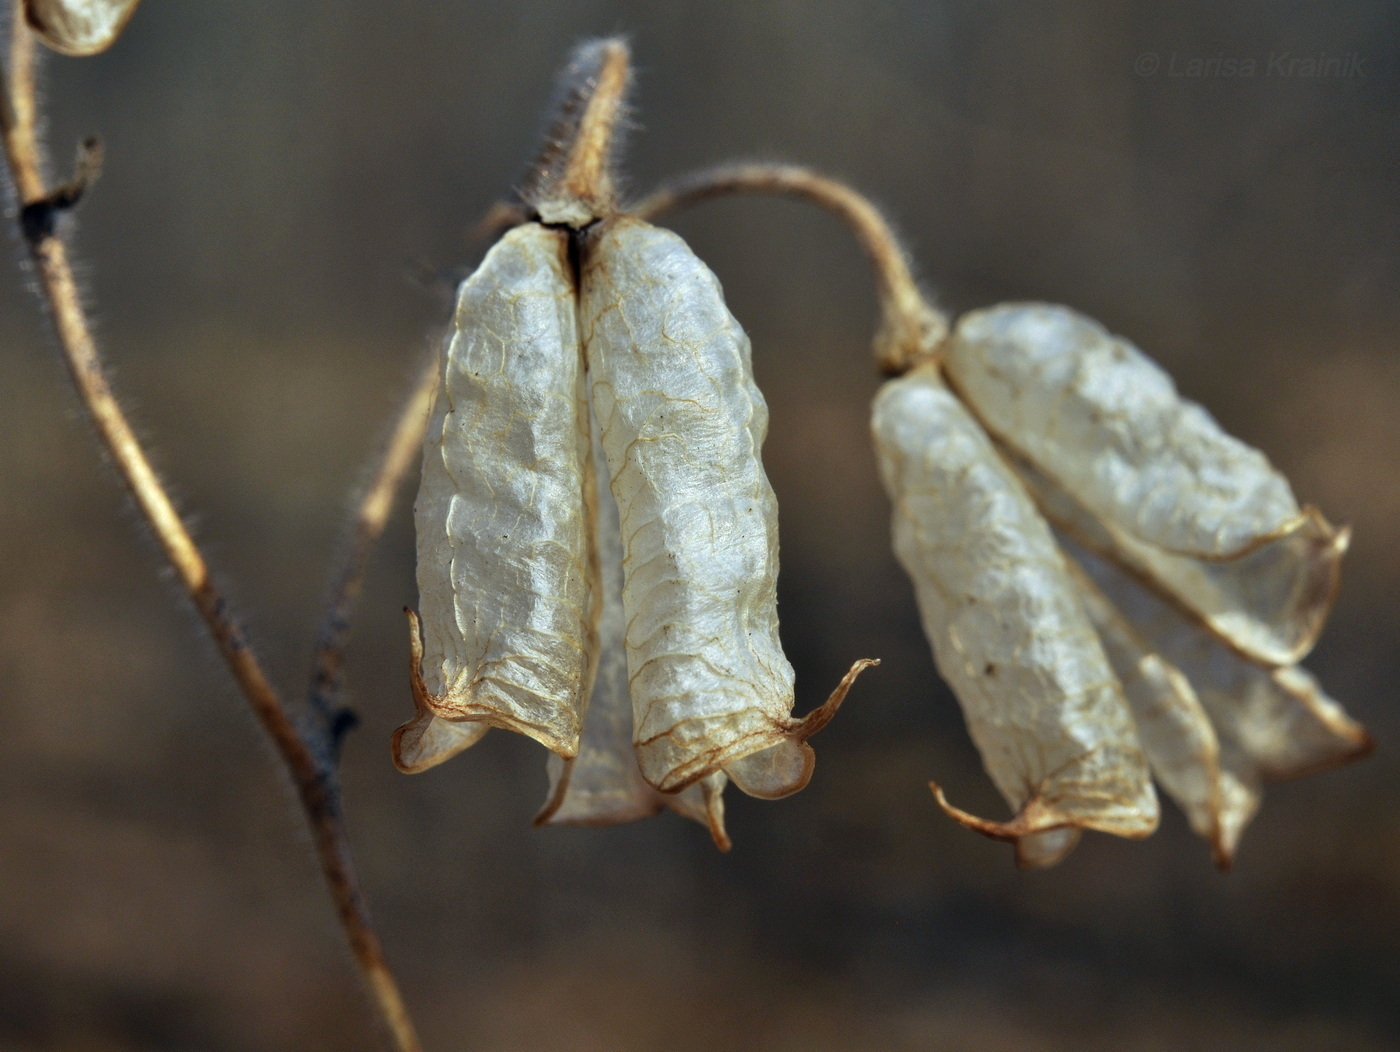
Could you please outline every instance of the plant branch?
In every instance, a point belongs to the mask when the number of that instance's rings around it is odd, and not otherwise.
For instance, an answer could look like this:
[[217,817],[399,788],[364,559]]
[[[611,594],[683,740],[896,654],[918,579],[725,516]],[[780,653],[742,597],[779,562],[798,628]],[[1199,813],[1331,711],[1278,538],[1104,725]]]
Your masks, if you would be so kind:
[[[380,1016],[399,1052],[418,1052],[421,1046],[365,908],[348,843],[334,771],[326,766],[302,738],[210,576],[206,563],[131,428],[112,391],[86,317],[64,243],[51,224],[24,224],[22,232],[72,380],[99,437],[192,601],[252,711],[275,746],[294,783],[312,831],[321,865],[342,925]],[[5,150],[22,213],[37,206],[59,211],[70,206],[45,187],[37,138],[33,39],[18,2],[12,15],[9,63],[0,110]]]
[[670,211],[721,196],[740,193],[769,193],[806,200],[838,216],[852,232],[864,250],[875,273],[883,318],[874,341],[874,350],[883,370],[892,374],[902,374],[920,360],[934,356],[948,332],[947,318],[930,303],[915,281],[905,253],[887,220],[872,202],[847,185],[805,167],[775,164],[736,164],[702,170],[663,185],[629,211],[648,221]]
[[318,720],[334,758],[342,734],[353,724],[353,716],[341,705],[343,652],[349,631],[351,615],[362,586],[371,551],[385,528],[398,488],[420,452],[438,376],[438,355],[428,355],[394,422],[393,428],[379,453],[366,486],[353,509],[346,529],[347,545],[331,577],[331,592],[319,630],[308,702],[313,718]]

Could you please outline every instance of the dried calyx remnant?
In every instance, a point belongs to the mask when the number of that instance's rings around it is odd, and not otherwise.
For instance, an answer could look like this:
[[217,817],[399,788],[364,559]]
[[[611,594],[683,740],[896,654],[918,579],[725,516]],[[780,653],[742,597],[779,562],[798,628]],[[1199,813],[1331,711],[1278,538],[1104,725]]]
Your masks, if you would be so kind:
[[412,681],[417,716],[394,734],[394,760],[405,772],[423,771],[473,744],[493,725],[527,734],[549,748],[550,793],[537,822],[612,823],[671,809],[705,824],[725,849],[722,791],[729,780],[754,797],[779,798],[806,786],[814,761],[807,739],[828,722],[866,661],[857,662],[825,703],[801,719],[793,717],[794,675],[779,642],[776,608],[777,505],[760,460],[768,413],[752,376],[749,341],[725,306],[717,279],[678,237],[618,209],[614,187],[613,142],[629,84],[629,55],[623,42],[609,39],[581,47],[564,74],[557,116],[509,228],[462,287],[425,441],[422,483],[416,507],[421,625],[413,616]]

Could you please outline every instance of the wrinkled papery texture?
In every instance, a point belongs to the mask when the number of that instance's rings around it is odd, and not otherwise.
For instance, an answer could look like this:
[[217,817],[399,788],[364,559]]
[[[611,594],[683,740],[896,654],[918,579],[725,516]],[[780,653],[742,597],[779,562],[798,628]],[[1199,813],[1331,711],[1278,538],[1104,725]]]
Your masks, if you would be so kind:
[[1185,675],[1152,647],[1076,563],[1070,566],[1081,589],[1086,611],[1099,634],[1110,663],[1123,685],[1138,728],[1139,737],[1155,779],[1184,812],[1194,832],[1208,841],[1219,864],[1227,865],[1234,848],[1225,832],[1243,827],[1238,809],[1244,805],[1252,815],[1250,786],[1240,782],[1235,769],[1222,769],[1220,743],[1207,713]]
[[96,54],[106,49],[114,42],[133,14],[139,0],[23,0],[26,20],[47,46],[63,54],[78,57]]
[[1138,571],[1150,575],[1206,620],[1212,629],[1248,655],[1275,665],[1300,661],[1317,639],[1334,598],[1348,533],[1334,530],[1315,509],[1300,509],[1285,479],[1255,450],[1224,433],[1204,409],[1180,397],[1169,377],[1137,348],[1068,308],[1039,304],[1007,304],[963,316],[948,346],[946,368],[953,383],[987,429],[1087,514],[1101,540],[1082,538],[1091,546],[1108,548]]
[[[1008,823],[992,823],[949,809],[960,821],[987,834],[1012,839],[1072,825],[1140,838],[1152,832],[1159,816],[1156,799],[1128,706],[1045,522],[985,434],[930,365],[886,384],[876,399],[872,426],[882,477],[894,507],[894,548],[914,583],[924,625],[938,668],[957,696],[989,774],[1017,816]],[[1022,863],[1053,863],[1074,845],[1071,833],[1022,844]]]
[[1367,754],[1373,745],[1367,733],[1301,667],[1273,668],[1254,663],[1227,646],[1119,567],[1066,539],[1065,546],[1146,643],[1186,677],[1210,719],[1219,741],[1220,797],[1216,858],[1228,865],[1244,828],[1259,806],[1262,781],[1293,778],[1333,767]]
[[582,706],[591,682],[597,635],[593,617],[586,477],[590,452],[587,409],[566,235],[529,223],[506,233],[462,287],[437,398],[425,440],[423,478],[415,508],[427,709],[451,722],[478,722],[526,733],[566,758],[577,753]]
[[748,339],[725,306],[718,280],[677,235],[625,216],[609,223],[584,246],[580,322],[592,377],[592,393],[620,516],[624,548],[626,637],[636,750],[644,778],[661,791],[674,791],[723,768],[743,791],[766,797],[785,795],[806,785],[813,764],[810,748],[793,736],[794,673],[780,646],[776,608],[778,549],[776,500],[759,458],[767,424],[767,407],[753,380]]
[[[593,825],[616,824],[647,817],[666,807],[707,826],[720,849],[727,850],[730,844],[724,828],[723,790],[728,779],[721,770],[674,794],[661,794],[642,777],[632,742],[633,714],[628,683],[623,604],[623,550],[617,505],[605,486],[598,489],[595,541],[600,569],[601,615],[599,629],[600,656],[592,693],[585,713],[578,755],[569,761],[552,754],[547,759],[550,784],[548,798],[535,823]],[[600,436],[594,435],[594,465],[606,473]]]
[[1328,617],[1339,579],[1340,559],[1349,541],[1349,530],[1334,531],[1310,509],[1308,518],[1319,530],[1305,529],[1232,560],[1216,561],[1171,555],[1110,528],[1066,490],[1017,451],[1002,443],[1000,448],[1031,493],[1045,516],[1063,533],[1099,555],[1111,559],[1183,607],[1225,643],[1250,658],[1268,665],[1292,664],[1313,645]]

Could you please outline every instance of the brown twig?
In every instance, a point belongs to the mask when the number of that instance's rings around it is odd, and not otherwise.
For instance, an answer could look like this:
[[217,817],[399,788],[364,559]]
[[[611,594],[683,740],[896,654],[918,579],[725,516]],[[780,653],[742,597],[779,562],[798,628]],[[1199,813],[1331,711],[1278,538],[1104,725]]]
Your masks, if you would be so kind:
[[[299,733],[213,582],[204,560],[114,397],[82,306],[65,247],[52,222],[24,223],[23,231],[39,283],[75,386],[99,437],[199,613],[248,704],[274,744],[295,784],[339,918],[372,996],[374,1006],[400,1052],[419,1052],[420,1044],[363,902],[347,839],[334,772]],[[41,208],[50,218],[72,204],[46,190],[35,126],[34,42],[17,1],[12,17],[9,63],[0,111],[5,151],[23,215]]]
[[318,633],[308,702],[334,757],[341,735],[353,722],[353,716],[341,705],[342,685],[341,665],[353,607],[361,590],[369,556],[387,522],[398,487],[419,454],[438,377],[438,355],[429,354],[399,412],[348,522],[346,548],[332,576],[330,595]]
[[673,210],[727,194],[744,193],[770,193],[809,201],[839,217],[856,237],[871,262],[877,281],[882,317],[873,348],[883,370],[894,375],[907,371],[915,362],[936,354],[949,329],[946,317],[930,304],[914,279],[905,253],[889,224],[872,202],[845,184],[804,167],[778,164],[737,164],[702,170],[664,185],[629,210],[648,221]]

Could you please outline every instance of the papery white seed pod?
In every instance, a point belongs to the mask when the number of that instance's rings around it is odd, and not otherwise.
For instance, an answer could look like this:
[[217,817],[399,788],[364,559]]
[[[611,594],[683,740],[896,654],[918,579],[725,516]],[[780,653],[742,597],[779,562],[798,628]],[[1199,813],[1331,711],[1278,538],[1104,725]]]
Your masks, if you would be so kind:
[[678,236],[627,216],[603,224],[583,246],[580,318],[591,374],[592,394],[623,527],[627,648],[636,751],[644,778],[661,791],[675,791],[722,769],[746,793],[771,799],[804,787],[815,762],[805,740],[829,719],[861,665],[852,670],[827,703],[802,720],[793,720],[794,674],[781,649],[776,611],[777,505],[759,457],[767,425],[767,407],[753,380],[748,339],[725,306],[718,281]]
[[1225,862],[1229,855],[1224,832],[1239,825],[1234,812],[1225,809],[1240,802],[1237,779],[1221,765],[1221,747],[1209,717],[1185,675],[1154,650],[1078,565],[1070,561],[1071,574],[1080,587],[1085,609],[1100,637],[1111,665],[1121,681],[1137,724],[1139,736],[1154,777],[1184,812],[1194,832],[1209,842],[1218,861]]
[[1145,642],[1186,676],[1212,723],[1220,743],[1221,795],[1217,858],[1228,866],[1241,833],[1259,805],[1262,781],[1293,778],[1333,767],[1365,755],[1373,746],[1367,733],[1300,667],[1268,668],[1239,655],[1112,563],[1069,542],[1067,548]]
[[472,730],[446,741],[425,713],[456,723],[478,723],[520,731],[566,757],[577,753],[583,703],[591,684],[596,648],[596,613],[589,539],[589,435],[574,293],[565,234],[527,223],[506,233],[462,287],[436,401],[425,439],[423,477],[415,509],[423,653],[422,676],[414,685],[419,717],[396,734],[395,749],[400,766],[420,769],[436,748],[470,745]]
[[[875,400],[872,428],[882,476],[893,505],[895,552],[914,583],[925,630],[940,672],[957,695],[988,772],[1017,816],[1004,824],[977,819],[940,801],[960,822],[988,835],[1013,840],[1076,826],[1138,838],[1152,832],[1158,823],[1157,803],[1127,703],[1045,523],[981,429],[929,364],[885,385]],[[1026,863],[1054,862],[1074,845],[1071,833],[1024,842],[1020,859]]]
[[[584,718],[578,755],[569,761],[551,753],[547,760],[550,784],[547,800],[534,823],[595,825],[616,824],[647,817],[667,807],[708,827],[718,848],[728,851],[730,843],[724,827],[723,791],[728,779],[721,770],[676,793],[661,794],[642,777],[632,742],[633,714],[628,683],[623,604],[623,550],[617,505],[605,486],[598,489],[595,540],[600,568],[602,610],[599,623],[600,657],[592,693]],[[600,437],[594,432],[594,464],[601,473],[607,473]]]
[[1307,514],[1320,531],[1304,530],[1231,560],[1211,561],[1170,554],[1110,528],[1067,491],[1019,453],[1002,444],[1001,449],[1031,493],[1044,515],[1062,532],[1077,543],[1122,566],[1198,617],[1206,628],[1247,657],[1270,665],[1293,664],[1313,645],[1329,614],[1339,577],[1339,560],[1349,542],[1350,530],[1332,531],[1312,509]]
[[133,14],[139,0],[23,0],[25,19],[47,46],[60,53],[77,57],[93,55],[106,49],[114,42]]
[[1312,647],[1331,607],[1348,533],[1334,530],[1315,509],[1299,507],[1286,481],[1259,452],[1223,432],[1203,408],[1180,397],[1169,377],[1137,348],[1076,311],[1043,304],[1007,304],[963,316],[947,348],[946,368],[952,382],[988,430],[1091,514],[1108,543],[1137,569],[1153,576],[1225,638],[1247,654],[1275,664],[1294,664]]

